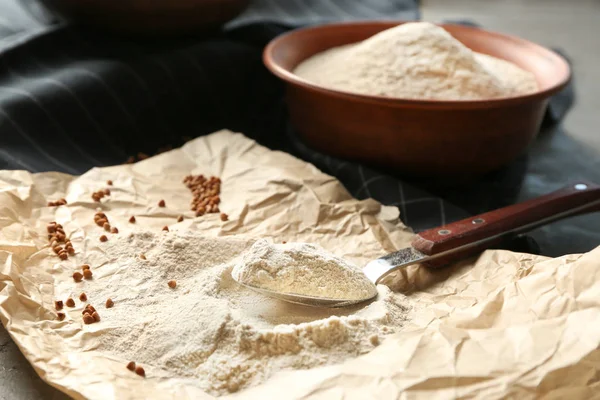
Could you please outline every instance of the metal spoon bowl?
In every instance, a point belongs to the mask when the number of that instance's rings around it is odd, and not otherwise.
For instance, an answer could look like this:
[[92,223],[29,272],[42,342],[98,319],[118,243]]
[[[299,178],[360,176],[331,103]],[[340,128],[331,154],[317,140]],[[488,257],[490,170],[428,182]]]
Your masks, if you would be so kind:
[[[338,299],[305,295],[301,294],[285,293],[250,285],[240,281],[236,275],[232,274],[232,278],[239,284],[249,289],[267,296],[288,302],[308,306],[332,308],[338,308],[350,306],[372,300],[377,297],[377,291],[372,295],[357,299]],[[386,276],[400,268],[417,263],[424,259],[427,256],[411,247],[383,256],[368,263],[362,270],[366,277],[375,285],[376,285]]]
[[365,298],[351,300],[345,299],[337,299],[311,296],[288,293],[283,293],[270,290],[249,285],[241,282],[234,277],[232,278],[239,284],[251,290],[273,298],[288,302],[308,306],[319,307],[336,308],[345,307],[369,301],[375,298],[378,294]]

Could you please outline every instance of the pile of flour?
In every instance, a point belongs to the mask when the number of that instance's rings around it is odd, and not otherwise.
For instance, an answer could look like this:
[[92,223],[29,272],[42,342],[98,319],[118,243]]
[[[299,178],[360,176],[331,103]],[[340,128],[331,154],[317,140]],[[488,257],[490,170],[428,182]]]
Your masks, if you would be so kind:
[[538,86],[534,76],[509,62],[486,55],[473,52],[442,28],[427,22],[416,22],[403,24],[379,33],[360,43],[334,48],[318,54],[302,62],[294,71],[296,75],[309,81],[328,88],[361,94],[413,99],[462,100],[489,99],[536,92]]
[[336,299],[358,300],[374,297],[378,293],[375,285],[365,276],[361,269],[313,244],[305,243],[295,243],[273,244],[266,240],[262,239],[256,242],[242,257],[232,271],[232,275],[237,281],[250,286],[284,293]]
[[[102,319],[98,327],[99,351],[110,353],[123,360],[123,365],[132,360],[144,366],[147,376],[153,376],[183,379],[214,395],[222,395],[261,383],[279,370],[312,368],[317,366],[338,363],[370,351],[386,336],[400,329],[406,321],[409,310],[406,298],[380,285],[377,299],[369,304],[340,309],[324,309],[291,304],[265,297],[243,287],[232,279],[231,272],[243,252],[252,246],[254,240],[222,237],[205,237],[198,233],[163,232],[159,233],[139,232],[103,243],[101,248],[110,261],[95,268],[94,279],[86,283],[86,291],[90,303],[99,309]],[[114,307],[107,309],[102,306],[108,297],[114,301]],[[173,289],[166,284],[170,280],[176,280],[177,286]]]

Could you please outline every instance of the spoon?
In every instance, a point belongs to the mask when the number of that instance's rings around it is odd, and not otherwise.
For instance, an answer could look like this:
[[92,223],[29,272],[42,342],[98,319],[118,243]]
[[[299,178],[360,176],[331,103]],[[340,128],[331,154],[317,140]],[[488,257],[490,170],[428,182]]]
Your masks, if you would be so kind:
[[[375,286],[387,276],[397,270],[415,264],[420,264],[432,268],[439,268],[469,257],[503,243],[506,239],[563,218],[586,213],[600,211],[600,185],[584,182],[578,182],[549,194],[530,200],[422,232],[416,235],[411,246],[386,255],[370,262],[363,268],[363,273]],[[344,307],[372,300],[377,295],[356,299],[337,299],[278,292],[242,283],[234,277],[237,282],[250,289],[276,299],[298,304],[321,307]]]

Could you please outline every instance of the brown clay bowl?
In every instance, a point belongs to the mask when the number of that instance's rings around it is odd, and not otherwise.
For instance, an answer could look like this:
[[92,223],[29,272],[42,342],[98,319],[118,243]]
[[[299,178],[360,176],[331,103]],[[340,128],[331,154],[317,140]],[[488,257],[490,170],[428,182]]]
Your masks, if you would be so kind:
[[311,56],[330,48],[361,41],[383,30],[396,26],[399,22],[360,22],[332,24],[296,30],[274,39],[265,49],[263,59],[269,70],[285,82],[288,108],[293,126],[305,141],[316,150],[335,156],[385,168],[404,175],[442,180],[449,182],[470,180],[505,165],[524,151],[537,135],[550,96],[562,89],[570,80],[570,69],[568,63],[556,53],[541,46],[519,38],[470,27],[455,25],[441,25],[455,37],[472,50],[510,61],[535,75],[540,88],[538,92],[524,96],[478,101],[448,101],[395,99],[387,97],[362,95],[323,88],[300,78],[293,73],[294,67]]
[[129,33],[149,35],[181,34],[207,30],[216,28],[234,18],[249,4],[250,0],[42,0],[48,7],[69,20],[102,29],[123,33]]

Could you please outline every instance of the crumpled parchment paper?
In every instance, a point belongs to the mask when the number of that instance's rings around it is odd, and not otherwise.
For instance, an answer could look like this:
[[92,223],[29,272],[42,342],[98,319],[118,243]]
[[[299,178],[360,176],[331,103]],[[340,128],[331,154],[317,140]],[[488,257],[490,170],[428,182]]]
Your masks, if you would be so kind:
[[[224,131],[189,142],[183,147],[134,164],[92,170],[80,177],[56,173],[31,174],[23,171],[0,171],[0,320],[38,373],[49,383],[76,398],[113,399],[146,398],[208,399],[212,397],[176,379],[141,378],[124,369],[124,360],[95,351],[95,338],[101,330],[101,323],[85,326],[78,317],[57,321],[54,300],[74,293],[71,275],[77,266],[90,261],[99,238],[104,232],[92,222],[98,205],[91,200],[91,193],[106,187],[106,180],[113,180],[112,195],[100,205],[123,235],[135,229],[159,229],[168,224],[172,230],[200,230],[209,235],[247,235],[316,243],[359,264],[409,244],[413,234],[399,222],[397,208],[383,206],[373,200],[355,201],[338,181],[288,154],[268,150],[239,134]],[[408,295],[418,307],[413,320],[403,331],[388,338],[373,352],[341,364],[301,371],[280,371],[264,384],[233,394],[229,398],[342,399],[390,399],[507,398],[588,399],[600,394],[600,248],[589,253],[553,259],[504,251],[488,251],[478,258],[437,272],[413,265],[387,280],[387,285]],[[189,208],[191,194],[181,181],[186,174],[201,174],[222,177],[221,209],[230,216],[224,224],[217,213],[195,219]],[[46,224],[54,220],[63,224],[78,253],[62,262],[48,249]],[[67,207],[48,208],[46,202],[66,197]],[[132,214],[138,219],[135,225],[126,222]],[[160,198],[166,200],[167,208],[157,207]],[[186,221],[175,223],[179,214],[186,215]]]

